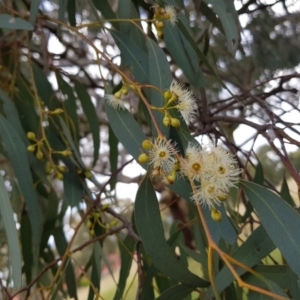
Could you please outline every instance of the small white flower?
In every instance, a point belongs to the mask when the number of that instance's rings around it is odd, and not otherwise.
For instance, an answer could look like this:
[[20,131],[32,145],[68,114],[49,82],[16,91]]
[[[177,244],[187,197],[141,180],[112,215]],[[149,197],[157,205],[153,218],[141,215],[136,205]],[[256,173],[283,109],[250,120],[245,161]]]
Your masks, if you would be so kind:
[[201,181],[201,179],[205,173],[205,168],[206,152],[201,149],[200,146],[195,143],[190,143],[190,141],[186,150],[186,156],[181,162],[181,170],[180,170],[182,174],[191,179]]
[[178,100],[178,105],[177,103],[176,107],[181,113],[186,122],[190,122],[194,118],[196,114],[196,110],[197,106],[196,105],[195,98],[190,90],[185,89],[183,85],[175,82],[176,81],[172,81],[170,88],[170,91],[177,96]]
[[235,185],[238,180],[241,170],[237,167],[237,163],[233,155],[221,147],[219,146],[210,146],[206,161],[208,166],[209,173],[207,173],[207,177],[213,178],[215,182],[219,189],[226,190]]
[[198,203],[204,207],[206,207],[206,206],[210,209],[215,205],[213,204],[220,205],[221,201],[220,202],[219,197],[221,197],[225,195],[218,187],[215,183],[213,179],[211,180],[202,180],[201,182],[201,186],[197,191],[197,192],[193,194],[192,199],[193,200],[197,203]]
[[170,5],[166,5],[168,6],[165,6],[165,15],[166,19],[170,22],[172,26],[176,26],[175,25],[177,22],[177,15],[176,11],[174,7]]
[[153,169],[162,168],[165,173],[167,174],[171,173],[174,166],[176,162],[176,156],[175,158],[176,151],[174,146],[169,142],[168,142],[161,138],[156,138],[156,139],[151,150],[149,150],[149,160],[150,164],[153,164]]
[[125,110],[126,109],[125,104],[125,103],[122,99],[115,96],[116,95],[106,94],[104,98],[107,103],[115,109],[118,110],[116,109],[121,109]]

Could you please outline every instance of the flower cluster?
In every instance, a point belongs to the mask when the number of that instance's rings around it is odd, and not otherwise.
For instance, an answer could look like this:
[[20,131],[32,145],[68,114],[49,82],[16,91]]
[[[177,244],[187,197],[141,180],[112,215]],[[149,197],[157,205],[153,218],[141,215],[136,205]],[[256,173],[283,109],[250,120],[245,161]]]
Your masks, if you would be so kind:
[[201,149],[199,145],[190,143],[189,144],[186,150],[186,155],[181,164],[181,172],[182,174],[195,182],[197,186],[197,191],[193,194],[192,199],[196,202],[204,206],[207,206],[211,209],[215,204],[219,205],[221,201],[225,201],[227,197],[227,193],[230,187],[234,186],[238,179],[240,172],[236,165],[236,162],[232,154],[219,146],[210,146]]

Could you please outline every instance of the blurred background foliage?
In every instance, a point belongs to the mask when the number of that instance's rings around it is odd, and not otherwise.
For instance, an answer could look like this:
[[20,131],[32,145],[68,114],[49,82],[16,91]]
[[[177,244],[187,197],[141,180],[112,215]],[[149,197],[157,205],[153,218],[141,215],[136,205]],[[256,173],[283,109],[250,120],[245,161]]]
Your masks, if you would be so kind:
[[[253,274],[237,268],[244,281],[279,295],[277,299],[300,299],[298,280],[300,274],[297,261],[300,241],[296,237],[300,217],[297,213],[300,163],[299,136],[299,86],[300,12],[297,0],[192,0],[147,0],[48,0],[2,0],[0,4],[0,205],[0,285],[3,299],[145,299],[257,299],[258,294],[247,288],[239,288],[220,257],[214,256],[212,261],[218,294],[214,294],[209,281],[207,251],[209,245],[194,204],[189,202],[190,191],[183,179],[169,189],[158,182],[152,182],[159,199],[159,208],[154,194],[142,185],[137,195],[145,195],[145,204],[152,202],[155,221],[146,218],[145,212],[134,207],[135,194],[146,173],[133,159],[140,153],[138,141],[156,136],[144,105],[133,91],[127,97],[131,114],[117,114],[104,104],[104,94],[119,90],[122,84],[121,72],[136,82],[152,84],[164,90],[170,85],[169,78],[175,79],[193,91],[197,101],[197,118],[182,130],[169,129],[164,131],[184,149],[184,138],[205,142],[209,140],[220,142],[237,157],[243,178],[260,185],[252,188],[243,186],[244,192],[234,187],[222,208],[223,222],[215,224],[206,213],[207,222],[218,247],[251,268],[264,278],[261,282]],[[173,27],[166,22],[161,39],[152,23],[140,20],[154,19],[153,5],[174,5],[180,21]],[[251,188],[269,202],[275,201],[271,210],[256,204]],[[277,232],[290,238],[289,243],[276,239],[277,223],[281,226]],[[153,227],[158,238],[152,240],[145,229]],[[260,190],[262,185],[276,192],[276,196]],[[157,95],[144,91],[151,104]],[[282,219],[275,217],[280,212],[284,213]],[[162,74],[164,80],[158,83],[157,79]],[[265,295],[260,295],[262,299],[271,299]]]

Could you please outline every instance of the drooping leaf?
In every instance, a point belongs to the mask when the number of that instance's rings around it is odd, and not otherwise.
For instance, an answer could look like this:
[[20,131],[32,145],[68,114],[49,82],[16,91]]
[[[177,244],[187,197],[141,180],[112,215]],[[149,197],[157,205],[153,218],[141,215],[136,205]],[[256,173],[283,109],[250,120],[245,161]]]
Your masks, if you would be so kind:
[[34,189],[33,183],[28,160],[27,150],[23,142],[15,130],[9,122],[0,114],[0,134],[11,164],[13,168],[15,175],[18,180],[19,185],[26,203],[32,228],[33,238],[33,243],[36,251],[37,251],[41,234],[41,228],[42,222],[40,209],[36,193]]
[[[108,139],[109,149],[109,155],[110,163],[111,173],[115,172],[117,170],[118,158],[118,140],[115,135],[110,125],[109,127],[109,135]],[[111,190],[115,189],[116,181],[117,180],[116,176],[110,180],[110,188]]]
[[14,219],[14,213],[12,209],[9,197],[7,190],[5,186],[4,179],[0,172],[0,211],[3,224],[5,229],[8,246],[9,254],[12,270],[12,277],[15,288],[20,288],[22,283],[21,268],[22,270],[21,261],[21,253],[19,243],[18,235],[16,227],[16,223]]
[[6,29],[17,30],[25,30],[30,31],[34,29],[34,27],[28,22],[20,18],[16,17],[6,14],[1,14],[0,17],[0,28]]
[[69,22],[71,26],[76,26],[76,0],[68,0],[67,5],[68,16]]
[[63,79],[61,75],[57,72],[56,74],[56,78],[58,83],[59,88],[64,96],[64,97],[68,100],[64,101],[64,108],[67,114],[66,113],[67,118],[65,121],[69,128],[75,143],[75,145],[78,145],[79,135],[79,124],[78,119],[77,108],[76,99],[74,95],[73,90],[69,84]]
[[27,138],[26,138],[20,121],[16,107],[15,107],[13,102],[4,91],[0,89],[0,103],[3,102],[3,108],[6,118],[15,129],[20,136],[24,141],[27,141]]
[[93,155],[94,157],[93,162],[93,166],[95,165],[97,161],[99,156],[100,140],[100,133],[99,131],[100,129],[98,117],[90,96],[86,90],[78,81],[74,81],[75,87],[76,92],[79,100],[80,100],[82,107],[83,110],[87,118],[87,120],[89,124],[93,139],[94,149]]
[[30,16],[29,20],[32,25],[36,24],[35,23],[39,8],[39,6],[41,2],[41,0],[33,0],[31,1],[30,12]]
[[20,236],[23,261],[22,273],[25,273],[26,279],[26,283],[28,284],[31,282],[32,278],[33,252],[32,245],[32,243],[27,242],[31,240],[32,233],[30,221],[29,217],[27,212],[23,212],[21,217]]
[[[150,89],[148,94],[149,96],[149,100],[153,106],[158,107],[163,107],[165,103],[165,100],[162,94],[164,90],[169,89],[171,84],[172,78],[170,70],[170,66],[168,62],[165,54],[161,48],[152,40],[148,38],[147,46],[148,48],[148,54],[149,76],[150,84],[158,88],[162,92],[160,92],[155,89]],[[169,135],[169,128],[164,126],[162,122],[164,116],[161,112],[155,111],[153,113],[156,121],[162,132],[167,138]]]
[[122,299],[126,283],[132,263],[135,244],[135,243],[131,236],[127,236],[123,241],[119,241],[119,247],[121,255],[121,264],[119,280],[117,288],[117,290],[113,299],[114,300]]
[[[101,270],[100,268],[101,264],[101,258],[102,258],[100,250],[100,244],[98,243],[94,243],[93,246],[93,250],[91,258],[92,271],[91,272],[91,281],[93,285],[90,285],[88,297],[88,300],[94,300],[95,292],[99,293],[100,291]],[[95,287],[96,291],[94,289]]]
[[294,200],[293,199],[290,193],[288,184],[287,183],[286,178],[284,177],[281,188],[280,192],[280,196],[288,203],[293,207],[295,206]]
[[205,82],[204,76],[201,70],[200,66],[200,62],[197,54],[177,27],[173,27],[167,22],[164,28],[164,40],[168,49],[170,53],[189,81],[194,87],[199,87],[204,86]]
[[[76,284],[75,277],[74,268],[71,261],[68,261],[64,263],[66,264],[65,269],[65,280],[67,285],[68,291],[69,296],[72,298],[78,299],[77,294]],[[67,241],[62,227],[60,226],[61,227],[56,227],[53,233],[54,238],[57,250],[61,257],[64,255],[66,250],[67,250],[68,243]]]
[[60,21],[64,21],[65,17],[65,15],[67,8],[68,0],[61,0],[59,4],[58,17],[58,18]]
[[146,251],[150,256],[154,264],[157,269],[170,277],[191,287],[204,287],[208,285],[208,283],[192,273],[186,268],[181,265],[180,264],[172,252],[165,239],[159,208],[155,192],[152,186],[150,179],[146,177],[140,186],[135,201],[135,214],[136,226]]
[[255,175],[253,179],[253,182],[257,183],[255,184],[263,185],[264,181],[264,176],[263,167],[259,160],[258,163],[256,167]]
[[300,277],[300,262],[297,258],[300,253],[300,238],[298,233],[298,229],[300,226],[300,215],[278,195],[271,191],[263,187],[250,182],[241,181],[241,186],[252,204],[257,213],[262,224],[274,243],[280,250],[293,271]]

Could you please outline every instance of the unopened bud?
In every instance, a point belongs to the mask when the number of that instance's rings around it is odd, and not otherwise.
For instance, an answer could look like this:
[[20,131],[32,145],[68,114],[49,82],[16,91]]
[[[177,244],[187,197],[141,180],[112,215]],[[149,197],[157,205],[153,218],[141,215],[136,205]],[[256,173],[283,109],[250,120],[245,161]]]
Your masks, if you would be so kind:
[[123,86],[120,91],[122,95],[126,95],[125,96],[128,94],[128,90],[126,86]]
[[148,140],[144,140],[142,143],[142,148],[148,150],[152,149],[153,148],[153,144]]
[[172,96],[173,95],[171,91],[170,90],[166,90],[168,91],[165,91],[163,95],[165,100],[168,101]]
[[73,155],[71,154],[73,153],[69,150],[63,150],[65,151],[61,151],[60,154],[66,157],[69,156]]
[[36,136],[35,133],[31,132],[28,132],[27,134],[27,138],[31,140],[35,140],[34,141],[36,140]]
[[109,225],[112,226],[116,226],[118,223],[118,221],[119,220],[115,219],[111,221]]
[[91,178],[92,177],[92,173],[90,171],[86,171],[85,173],[84,171],[84,176],[87,178]]
[[171,126],[176,128],[180,127],[180,123],[179,119],[175,118],[171,118]]
[[227,200],[227,196],[228,195],[222,194],[217,197],[219,201],[223,202]]
[[121,91],[119,91],[114,94],[114,95],[117,99],[121,99],[122,93],[121,95]]
[[88,228],[92,228],[93,224],[89,219],[87,222],[87,226]]
[[157,36],[159,39],[163,39],[164,35],[162,30],[157,30]]
[[58,166],[57,168],[60,172],[65,173],[68,171],[67,167],[65,166]]
[[174,183],[176,179],[176,172],[173,172],[173,173],[167,176],[168,183],[170,184],[170,185]]
[[102,211],[104,211],[110,207],[110,204],[104,204],[101,208]]
[[39,148],[36,154],[36,158],[39,160],[43,159],[43,153]]
[[139,163],[145,163],[149,161],[149,156],[147,154],[143,153],[139,155],[138,160]]
[[94,228],[93,230],[92,228],[89,232],[91,237],[93,237],[95,234]]
[[30,145],[27,147],[27,151],[32,152],[36,151],[35,150],[35,146],[34,145]]
[[63,180],[63,174],[61,173],[57,173],[56,175],[59,180]]
[[163,123],[165,127],[166,125],[166,127],[170,126],[171,122],[171,118],[167,116],[166,115],[163,119]]
[[157,30],[162,30],[164,27],[164,23],[161,21],[157,21],[156,23],[155,21],[155,26]]
[[49,114],[54,115],[58,115],[63,113],[65,111],[63,109],[59,108],[57,109],[56,109]]
[[214,221],[219,222],[223,221],[222,220],[222,216],[221,211],[220,213],[217,209],[216,210],[213,206],[211,212],[211,217]]
[[50,165],[46,165],[45,170],[46,173],[49,174],[51,173],[53,169]]

